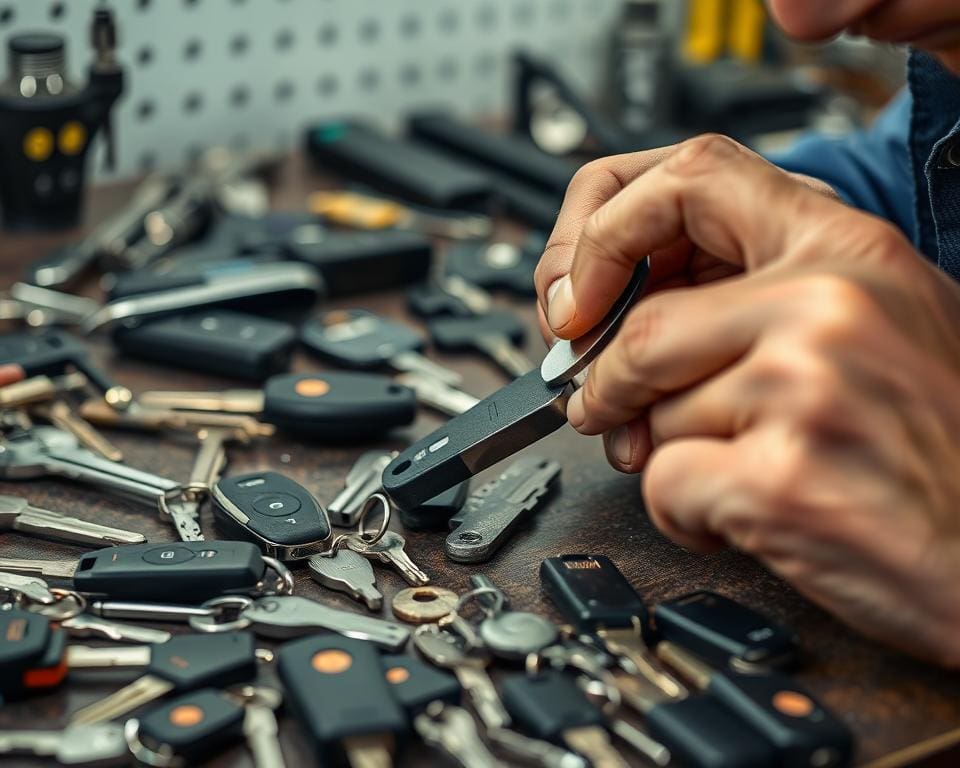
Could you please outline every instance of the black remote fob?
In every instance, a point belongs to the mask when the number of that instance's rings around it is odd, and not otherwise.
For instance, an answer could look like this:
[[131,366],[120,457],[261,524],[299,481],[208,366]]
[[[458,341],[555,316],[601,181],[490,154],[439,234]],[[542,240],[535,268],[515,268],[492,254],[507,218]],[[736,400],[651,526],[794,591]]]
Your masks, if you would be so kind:
[[261,381],[274,374],[287,370],[293,349],[298,342],[297,330],[288,323],[226,309],[213,308],[207,311],[165,317],[129,327],[118,327],[113,336],[114,344],[125,354],[170,365],[234,378]]
[[190,541],[172,543],[116,546],[97,550],[81,557],[72,581],[74,588],[80,592],[106,595],[115,598],[165,601],[174,596],[186,602],[201,602],[226,593],[245,594],[255,591],[265,572],[265,565],[260,551],[253,543],[241,541]]
[[784,668],[796,663],[798,653],[798,638],[794,631],[759,612],[731,599],[709,591],[698,591],[658,604],[654,610],[654,625],[659,636],[686,648],[712,665],[722,669],[731,663],[736,667],[748,666]]
[[279,473],[267,471],[220,479],[213,487],[211,496],[217,521],[233,536],[253,541],[264,554],[283,560],[302,559],[318,553],[332,532],[326,511],[308,490],[293,480]]
[[411,719],[425,710],[432,701],[438,700],[452,704],[460,704],[462,690],[461,685],[455,676],[432,665],[406,655],[385,655],[381,657],[385,678],[395,699],[403,708]]
[[232,742],[242,739],[242,729],[245,711],[243,706],[227,698],[215,689],[207,688],[181,695],[150,710],[139,720],[139,733],[141,740],[155,752],[165,746],[177,757],[183,760],[198,761]]
[[629,627],[638,618],[645,628],[647,624],[647,609],[642,599],[612,561],[604,555],[573,554],[549,558],[542,562],[540,572],[542,586],[566,620],[572,623],[578,632],[591,633],[603,628]]

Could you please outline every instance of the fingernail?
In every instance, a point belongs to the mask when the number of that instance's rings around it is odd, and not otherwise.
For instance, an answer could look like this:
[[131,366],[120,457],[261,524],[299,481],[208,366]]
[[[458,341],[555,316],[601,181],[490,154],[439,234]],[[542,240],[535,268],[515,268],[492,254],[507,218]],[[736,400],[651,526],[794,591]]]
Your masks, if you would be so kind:
[[568,401],[567,408],[567,418],[570,424],[576,429],[580,427],[585,422],[586,416],[583,403],[583,393],[582,389],[577,389],[571,396]]
[[574,316],[575,308],[571,281],[569,275],[567,275],[554,282],[548,291],[548,298],[547,317],[549,325],[556,330],[560,329],[567,325]]
[[625,426],[621,426],[614,430],[611,435],[610,441],[611,451],[614,457],[621,465],[628,466],[631,464],[633,451],[631,437],[629,427]]

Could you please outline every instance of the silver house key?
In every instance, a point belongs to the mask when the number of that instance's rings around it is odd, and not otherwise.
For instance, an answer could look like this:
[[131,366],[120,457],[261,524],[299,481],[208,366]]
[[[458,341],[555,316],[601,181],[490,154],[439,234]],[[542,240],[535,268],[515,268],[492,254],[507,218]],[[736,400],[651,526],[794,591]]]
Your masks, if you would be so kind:
[[455,416],[466,412],[479,403],[480,399],[461,390],[435,379],[414,372],[399,374],[393,378],[397,383],[413,389],[420,404],[431,408],[447,416]]
[[149,503],[173,519],[182,540],[196,540],[201,535],[196,521],[183,518],[183,509],[167,500],[181,492],[181,485],[175,481],[118,463],[106,460],[79,446],[78,441],[68,433],[53,427],[35,427],[27,431],[20,431],[7,438],[0,446],[0,478],[8,480],[27,480],[48,476],[55,476],[97,486],[124,496]]
[[367,451],[360,456],[347,474],[344,488],[327,507],[328,515],[332,524],[345,527],[352,527],[357,524],[364,506],[368,498],[381,490],[381,477],[384,469],[396,455],[396,452],[380,451]]
[[59,730],[22,730],[0,731],[0,755],[28,755],[51,758],[62,766],[81,766],[85,768],[103,768],[130,764],[130,755],[124,735],[122,724],[110,723],[102,723],[93,725],[71,725]]
[[68,543],[87,544],[101,546],[144,543],[147,539],[140,533],[101,525],[33,506],[25,498],[9,495],[0,495],[0,530],[11,530],[26,534],[36,535]]
[[562,469],[557,462],[534,456],[523,456],[510,465],[500,476],[477,489],[469,496],[463,508],[449,520],[451,531],[444,545],[446,556],[455,562],[476,563],[487,561],[504,545],[518,525],[525,519],[549,496]]
[[396,653],[405,646],[410,636],[409,629],[393,622],[334,609],[304,597],[289,595],[252,600],[239,597],[218,598],[207,602],[203,606],[215,608],[225,599],[241,606],[236,619],[223,621],[216,614],[190,618],[190,625],[196,632],[226,632],[248,628],[258,635],[269,638],[286,639],[312,634],[320,630],[332,631],[356,639],[368,641],[386,650]]
[[522,376],[483,400],[467,412],[453,418],[444,426],[402,451],[383,472],[383,488],[397,506],[404,509],[411,509],[555,431],[566,423],[566,403],[575,386],[575,379],[600,353],[614,337],[623,318],[645,284],[649,266],[646,260],[637,267],[629,284],[605,318],[587,334],[574,341],[559,340],[549,351],[540,367]]
[[255,768],[286,768],[278,736],[278,723],[275,713],[283,703],[283,696],[279,689],[248,685],[228,690],[227,696],[241,703],[245,710],[243,725],[243,731]]
[[464,768],[506,768],[506,764],[502,762],[492,754],[479,736],[472,716],[463,708],[435,700],[427,706],[426,710],[414,719],[414,727],[425,743],[444,752]]
[[403,536],[393,531],[384,531],[380,538],[373,542],[367,542],[358,535],[350,535],[345,540],[346,546],[355,552],[365,557],[394,567],[411,586],[423,586],[430,583],[430,577],[411,560],[404,550],[406,542]]
[[346,594],[355,600],[363,602],[370,611],[379,611],[383,604],[383,595],[377,588],[375,574],[371,563],[367,558],[349,549],[338,548],[331,555],[319,554],[308,559],[308,566],[313,579],[329,589]]

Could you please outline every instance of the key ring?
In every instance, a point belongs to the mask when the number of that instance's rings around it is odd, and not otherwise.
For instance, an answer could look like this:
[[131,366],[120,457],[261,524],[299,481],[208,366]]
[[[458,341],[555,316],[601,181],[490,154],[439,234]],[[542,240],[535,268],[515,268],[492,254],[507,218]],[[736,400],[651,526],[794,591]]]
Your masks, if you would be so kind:
[[[54,595],[56,601],[52,605],[34,604],[28,605],[27,609],[45,616],[55,622],[67,621],[85,612],[88,604],[87,598],[77,592],[61,588],[52,587],[49,591]],[[67,608],[63,607],[66,602]],[[72,608],[68,605],[72,603]]]
[[[357,530],[337,535],[331,542],[327,550],[318,554],[323,557],[334,557],[344,541],[357,535],[366,546],[371,546],[380,540],[387,531],[392,515],[392,505],[388,498],[382,493],[374,493],[365,501],[360,513]],[[366,520],[376,504],[380,505],[384,511],[379,525],[375,531],[371,532],[366,529]]]
[[[197,632],[215,634],[245,629],[250,626],[251,621],[243,616],[244,611],[253,605],[255,601],[249,597],[241,595],[227,595],[211,599],[202,603],[201,607],[209,610],[210,614],[203,616],[191,616],[188,622],[190,627]],[[237,612],[236,618],[224,621],[219,620],[228,610]]]
[[495,604],[491,609],[481,605],[481,610],[489,617],[501,612],[505,603],[505,598],[503,592],[496,587],[488,586],[474,588],[461,595],[451,613],[459,613],[467,603],[476,598],[483,595],[492,595],[495,600]]
[[169,745],[163,743],[157,750],[151,749],[144,745],[140,737],[140,726],[138,718],[130,718],[124,725],[124,738],[132,756],[140,763],[155,768],[179,768],[186,765],[184,759],[177,756]]
[[277,576],[273,589],[268,591],[264,580],[262,579],[256,584],[256,590],[259,594],[266,595],[288,595],[293,593],[294,589],[294,578],[290,570],[281,562],[275,558],[270,557],[263,555],[262,560],[269,570],[272,570]]

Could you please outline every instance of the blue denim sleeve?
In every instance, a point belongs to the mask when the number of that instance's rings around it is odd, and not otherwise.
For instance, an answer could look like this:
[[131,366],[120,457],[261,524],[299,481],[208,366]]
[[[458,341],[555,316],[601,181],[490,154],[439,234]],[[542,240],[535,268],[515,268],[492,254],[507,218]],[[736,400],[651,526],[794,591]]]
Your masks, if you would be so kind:
[[841,137],[810,135],[802,138],[787,151],[767,157],[771,162],[788,171],[805,174],[826,181],[849,204],[888,220],[899,227],[911,240],[915,240],[914,183],[908,147],[910,126],[911,100],[909,92],[905,88],[878,117],[870,129]]

